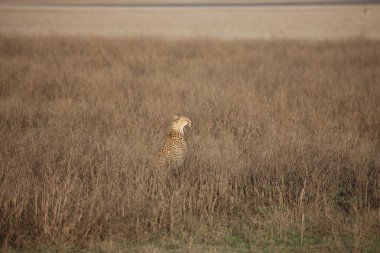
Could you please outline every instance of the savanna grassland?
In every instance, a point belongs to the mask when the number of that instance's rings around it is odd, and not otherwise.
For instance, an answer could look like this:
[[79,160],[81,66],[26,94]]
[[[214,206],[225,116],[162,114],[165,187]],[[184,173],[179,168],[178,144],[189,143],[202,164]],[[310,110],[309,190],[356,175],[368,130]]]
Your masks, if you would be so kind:
[[[172,250],[189,252],[210,251],[312,251],[378,251],[380,243],[380,42],[361,39],[316,42],[290,40],[252,41],[184,40],[78,38],[74,37],[26,37],[3,35],[0,40],[0,236],[3,249],[33,248],[43,251],[43,247],[93,250],[99,252],[128,252],[141,247],[144,252]],[[190,116],[194,124],[186,133],[189,146],[189,155],[179,174],[157,173],[149,166],[149,160],[162,144],[168,124],[174,114]]]

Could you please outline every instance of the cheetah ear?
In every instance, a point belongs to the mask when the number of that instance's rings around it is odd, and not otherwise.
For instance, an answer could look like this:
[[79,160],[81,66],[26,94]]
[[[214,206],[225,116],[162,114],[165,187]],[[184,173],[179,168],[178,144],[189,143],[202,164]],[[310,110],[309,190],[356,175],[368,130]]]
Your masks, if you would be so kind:
[[178,120],[179,118],[176,114],[174,117],[173,115],[173,120]]

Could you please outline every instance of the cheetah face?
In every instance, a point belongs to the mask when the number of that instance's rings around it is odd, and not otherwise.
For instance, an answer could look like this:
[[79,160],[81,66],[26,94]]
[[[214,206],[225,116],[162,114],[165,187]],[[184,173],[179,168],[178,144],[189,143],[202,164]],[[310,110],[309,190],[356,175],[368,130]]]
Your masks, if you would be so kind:
[[182,133],[184,133],[184,130],[185,126],[191,127],[192,123],[191,121],[188,117],[180,116],[182,117],[174,116],[173,119],[172,125],[172,129],[180,131]]

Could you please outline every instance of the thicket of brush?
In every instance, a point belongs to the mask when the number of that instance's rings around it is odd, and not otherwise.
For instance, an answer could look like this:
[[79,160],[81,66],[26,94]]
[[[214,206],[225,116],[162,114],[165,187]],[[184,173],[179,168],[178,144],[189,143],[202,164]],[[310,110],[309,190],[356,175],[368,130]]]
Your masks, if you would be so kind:
[[[0,42],[0,234],[3,245],[27,246],[37,242],[52,243],[84,244],[98,240],[128,240],[143,241],[163,237],[209,241],[218,240],[227,235],[237,236],[247,242],[266,240],[286,241],[290,237],[298,236],[302,242],[312,235],[317,240],[331,240],[335,246],[359,247],[370,238],[379,237],[380,157],[380,42],[361,40],[330,42],[274,41],[163,41],[151,39],[96,39],[47,37],[41,38],[9,37],[1,36]],[[152,171],[148,161],[163,143],[167,126],[175,114],[188,116],[194,123],[187,135],[190,154],[179,175],[175,176],[164,171]]]

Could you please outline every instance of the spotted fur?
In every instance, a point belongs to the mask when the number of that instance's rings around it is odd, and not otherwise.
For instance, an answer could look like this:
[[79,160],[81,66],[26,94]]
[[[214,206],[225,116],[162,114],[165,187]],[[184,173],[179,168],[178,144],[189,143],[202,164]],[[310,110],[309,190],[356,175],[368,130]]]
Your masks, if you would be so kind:
[[188,147],[185,139],[185,135],[184,128],[187,126],[191,127],[192,123],[189,118],[185,117],[180,117],[174,116],[168,134],[167,134],[165,142],[163,146],[156,156],[155,161],[156,159],[156,164],[163,165],[169,165],[178,167],[182,165],[186,157],[188,151]]

